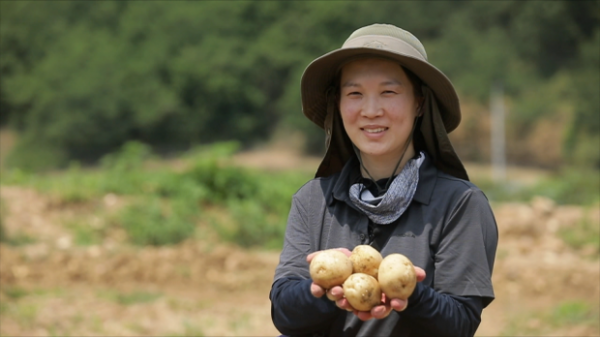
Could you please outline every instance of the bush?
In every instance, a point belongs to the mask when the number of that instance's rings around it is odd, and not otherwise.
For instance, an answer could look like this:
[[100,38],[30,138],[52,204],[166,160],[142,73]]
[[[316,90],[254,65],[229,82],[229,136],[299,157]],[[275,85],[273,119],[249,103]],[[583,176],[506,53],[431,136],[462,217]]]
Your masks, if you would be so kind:
[[120,223],[127,233],[130,241],[135,244],[140,245],[152,245],[157,246],[164,245],[177,244],[189,237],[194,233],[195,229],[194,217],[195,211],[190,204],[179,200],[170,200],[149,196],[138,200],[121,211],[119,218]]
[[218,222],[214,223],[215,228],[221,237],[226,240],[237,244],[243,247],[249,247],[258,246],[269,249],[280,249],[282,245],[285,228],[285,215],[269,212],[264,205],[257,201],[253,200],[230,200],[227,205],[227,209],[230,214],[229,224],[226,224]]
[[[289,172],[263,172],[231,165],[229,161],[233,153],[239,148],[239,144],[234,142],[214,144],[195,148],[183,156],[182,160],[190,165],[180,173],[168,168],[145,169],[144,164],[151,156],[149,147],[139,142],[129,142],[118,151],[103,157],[101,169],[84,169],[74,161],[65,172],[49,174],[33,174],[17,169],[9,170],[3,177],[3,183],[30,186],[53,195],[64,203],[93,201],[109,193],[131,196],[132,203],[119,212],[115,221],[126,230],[130,242],[140,245],[160,245],[175,244],[191,236],[195,230],[195,222],[203,215],[202,207],[211,207],[222,210],[228,214],[213,220],[214,228],[223,239],[245,247],[258,246],[273,248],[281,247],[292,196],[298,188],[310,178],[310,174]],[[100,239],[102,233],[89,232],[73,224],[79,244],[88,244]]]

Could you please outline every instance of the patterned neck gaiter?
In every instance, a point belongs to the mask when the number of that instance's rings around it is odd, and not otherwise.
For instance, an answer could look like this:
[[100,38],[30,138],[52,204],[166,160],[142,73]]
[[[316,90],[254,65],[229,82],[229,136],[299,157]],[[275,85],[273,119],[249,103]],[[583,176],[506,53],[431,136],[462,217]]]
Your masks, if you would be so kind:
[[424,152],[421,152],[418,158],[412,159],[408,161],[402,170],[394,179],[390,185],[388,190],[381,196],[375,197],[364,184],[360,183],[353,184],[350,188],[349,194],[350,198],[354,205],[364,212],[369,218],[373,222],[380,225],[387,225],[397,220],[405,211],[412,200],[419,180],[419,169],[425,158]]

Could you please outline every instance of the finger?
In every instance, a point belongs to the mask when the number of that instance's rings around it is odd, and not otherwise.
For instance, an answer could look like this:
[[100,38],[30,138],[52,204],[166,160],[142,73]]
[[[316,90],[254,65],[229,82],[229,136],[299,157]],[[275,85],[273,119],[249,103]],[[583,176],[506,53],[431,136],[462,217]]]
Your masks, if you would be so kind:
[[314,283],[311,283],[310,289],[311,293],[314,297],[318,298],[322,297],[325,293],[325,290],[321,287]]
[[416,266],[414,267],[417,278],[417,281],[420,282],[424,280],[426,276],[426,272],[421,268]]
[[310,263],[315,256],[319,253],[321,252],[319,251],[311,253],[306,257],[307,262],[309,262]]
[[342,298],[336,301],[336,306],[337,306],[341,309],[348,311],[354,311],[354,310],[347,300],[348,299]]
[[[310,263],[315,256],[321,252],[322,251],[315,251],[317,252],[310,253],[306,258],[307,262],[309,262]],[[342,252],[347,256],[350,257],[351,253],[351,251],[346,248],[336,248],[336,250],[338,250]]]
[[344,295],[344,291],[342,286],[335,286],[331,288],[331,291],[332,295],[337,296],[335,297],[342,298]]
[[350,257],[352,253],[349,249],[345,248],[336,248],[336,250],[338,250],[342,252],[347,256]]
[[363,321],[367,321],[371,319],[373,319],[373,317],[369,311],[354,311],[354,313],[359,319]]
[[393,309],[397,311],[401,311],[405,310],[408,304],[408,300],[404,300],[396,298],[390,301],[390,304]]
[[391,305],[387,304],[388,305],[379,305],[372,308],[370,314],[371,312],[372,317],[378,319],[382,319],[386,317],[390,314],[392,309]]
[[335,286],[333,287],[327,291],[327,295],[331,300],[335,301],[340,299],[343,298],[344,294],[343,288],[340,286]]

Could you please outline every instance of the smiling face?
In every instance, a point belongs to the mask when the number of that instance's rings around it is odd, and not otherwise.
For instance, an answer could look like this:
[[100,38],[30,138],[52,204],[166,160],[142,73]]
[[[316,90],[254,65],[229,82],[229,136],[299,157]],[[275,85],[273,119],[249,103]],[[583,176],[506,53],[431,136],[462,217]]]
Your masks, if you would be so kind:
[[[353,143],[359,150],[364,163],[372,165],[395,165],[400,158],[407,142],[411,142],[410,134],[417,115],[418,103],[413,90],[413,86],[406,73],[399,64],[388,60],[374,58],[358,60],[349,63],[342,68],[341,74],[339,107],[345,130]],[[414,149],[411,143],[407,149],[403,161],[406,161],[414,156]]]

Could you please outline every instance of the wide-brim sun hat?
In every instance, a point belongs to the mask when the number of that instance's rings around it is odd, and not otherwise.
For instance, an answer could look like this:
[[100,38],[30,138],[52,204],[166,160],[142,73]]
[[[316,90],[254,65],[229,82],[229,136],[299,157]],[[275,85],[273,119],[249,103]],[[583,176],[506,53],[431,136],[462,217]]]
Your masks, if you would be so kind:
[[421,42],[411,33],[393,25],[385,24],[374,24],[360,28],[353,32],[340,48],[317,58],[309,64],[302,75],[301,86],[302,109],[305,116],[327,132],[327,147],[325,156],[315,176],[327,176],[340,171],[347,160],[353,155],[352,146],[343,128],[331,90],[337,87],[336,80],[343,65],[353,60],[368,57],[381,57],[398,62],[402,67],[410,71],[422,81],[425,93],[430,93],[431,99],[427,100],[420,131],[427,145],[427,151],[432,157],[435,165],[443,171],[459,178],[469,180],[464,167],[451,145],[447,135],[459,125],[461,116],[458,96],[451,82],[444,73],[428,62],[426,51]]

